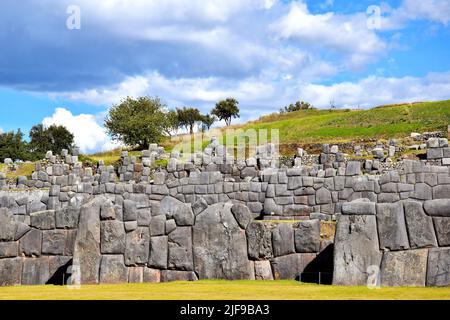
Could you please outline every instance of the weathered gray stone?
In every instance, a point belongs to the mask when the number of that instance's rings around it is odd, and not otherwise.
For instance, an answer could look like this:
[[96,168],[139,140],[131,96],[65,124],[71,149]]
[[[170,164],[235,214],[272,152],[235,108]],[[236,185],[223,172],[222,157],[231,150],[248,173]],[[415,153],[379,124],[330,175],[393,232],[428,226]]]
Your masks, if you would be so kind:
[[174,269],[192,271],[190,270],[194,270],[193,261],[192,238],[192,231],[191,227],[178,227],[168,235],[169,244],[169,249],[168,260],[169,268]]
[[427,214],[433,216],[435,216],[450,217],[450,198],[448,199],[440,199],[425,201],[424,205],[424,209]]
[[254,262],[255,268],[255,279],[258,280],[274,280],[270,261],[268,260],[264,260],[262,261],[256,261]]
[[159,215],[157,216],[153,216],[150,223],[150,234],[152,237],[157,236],[161,236],[165,234],[165,230],[166,216],[164,215]]
[[167,215],[168,219],[173,218],[178,226],[191,226],[194,224],[195,218],[194,214],[190,205],[184,203],[170,196],[165,196],[160,204],[160,212]]
[[201,197],[192,205],[192,209],[195,215],[197,215],[202,212],[208,207],[208,203],[206,201],[203,197]]
[[101,260],[100,243],[100,210],[101,204],[105,202],[104,197],[98,197],[81,206],[77,235],[75,240],[73,260],[73,267],[74,265],[72,276],[75,281],[79,281],[83,284],[95,284],[99,282],[99,272]]
[[167,270],[162,270],[161,273],[161,282],[182,281],[197,281],[198,279],[194,271],[187,271]]
[[70,206],[63,209],[58,210],[55,212],[56,224],[56,228],[65,229],[73,229],[77,227],[79,219],[80,209],[75,207]]
[[63,255],[65,251],[66,239],[66,232],[63,230],[51,230],[47,231],[43,231],[42,242],[42,253],[52,255]]
[[125,223],[124,221],[124,226],[126,233],[131,232],[137,229],[138,227],[138,225],[137,221],[126,221]]
[[0,208],[0,241],[10,241],[14,240],[16,232],[16,228],[17,228],[13,215],[7,208]]
[[213,205],[197,216],[197,221],[193,228],[193,238],[194,252],[195,270],[201,279],[254,279],[254,269],[247,256],[247,245],[245,231],[240,228],[233,216],[231,209],[232,205],[228,203],[219,203]]
[[256,260],[269,259],[273,257],[272,244],[272,237],[270,229],[262,222],[253,222],[248,225],[246,231],[248,246],[248,256],[252,259]]
[[22,237],[19,242],[19,254],[27,256],[39,256],[41,255],[42,233],[42,232],[36,229],[32,229]]
[[424,183],[417,183],[415,186],[415,190],[412,197],[416,199],[423,200],[428,200],[432,199],[432,188],[428,185]]
[[165,233],[166,235],[171,233],[171,232],[177,228],[175,220],[171,219],[169,220],[167,220],[165,224]]
[[136,202],[126,199],[128,200],[124,200],[123,205],[123,217],[124,221],[137,221],[137,207]]
[[131,232],[126,234],[125,264],[128,266],[134,266],[143,265],[147,263],[149,254],[150,238],[149,227],[138,227],[137,229]]
[[248,207],[242,204],[234,204],[231,209],[232,212],[235,218],[239,225],[242,229],[246,229],[249,223],[253,220],[253,216]]
[[450,246],[450,217],[433,217],[434,224],[436,232],[437,239],[439,244],[439,246]]
[[429,249],[428,262],[427,277],[426,286],[450,286],[450,248],[434,248]]
[[143,283],[144,281],[144,268],[146,267],[128,267],[128,282],[131,283]]
[[321,188],[317,191],[316,196],[316,203],[319,204],[328,204],[332,202],[331,193],[330,191],[325,188]]
[[122,222],[114,220],[101,221],[101,253],[106,254],[122,254],[125,252],[126,242],[126,238],[124,226]]
[[280,223],[277,227],[272,230],[272,242],[273,252],[275,257],[281,256],[293,253],[295,253],[294,240],[294,231],[291,224],[284,223]]
[[368,280],[369,272],[368,267],[373,266],[380,267],[381,255],[379,251],[378,236],[375,216],[369,215],[341,215],[338,221],[336,229],[334,255],[334,261],[333,284],[338,285],[366,285]]
[[411,248],[415,248],[436,247],[437,245],[436,237],[434,233],[433,224],[431,217],[427,216],[423,210],[421,203],[414,201],[406,201],[403,203],[407,229],[408,227],[409,242]]
[[13,286],[21,284],[22,264],[22,258],[7,258],[5,259],[0,259],[0,286]]
[[161,271],[157,269],[155,269],[144,267],[143,273],[143,281],[146,283],[159,283],[161,280]]
[[16,241],[12,242],[0,242],[0,258],[8,258],[17,257],[18,255],[18,242]]
[[380,238],[380,249],[397,250],[409,249],[409,243],[406,228],[402,203],[378,203],[376,206],[377,210],[377,214],[376,216],[379,236]]
[[439,185],[434,187],[433,188],[433,199],[450,199],[450,185]]
[[31,226],[37,228],[37,229],[46,230],[54,229],[56,225],[55,222],[55,211],[53,210],[49,210],[45,211],[35,212],[30,214],[31,220]]
[[159,236],[157,237],[151,237],[150,252],[149,262],[148,265],[155,268],[162,269],[167,269],[168,265],[168,236]]
[[49,257],[40,257],[38,258],[26,258],[23,260],[22,279],[22,285],[45,285],[50,278],[49,267]]
[[428,249],[418,249],[416,250],[411,250],[392,252],[384,252],[381,264],[381,285],[386,286],[425,286],[426,281],[427,265]]
[[124,283],[128,282],[128,271],[124,263],[124,259],[123,255],[103,255],[102,257],[100,271],[100,283],[107,283],[111,284]]
[[349,202],[344,202],[342,205],[342,214],[351,215],[375,215],[376,212],[375,207],[375,203],[370,201],[369,199],[363,199],[365,198],[361,199],[357,199],[353,201]]
[[294,234],[295,242],[295,248],[296,252],[303,253],[312,253],[319,252],[320,248],[320,240],[321,242],[320,233],[320,220],[314,219],[315,220],[301,221],[299,224],[299,228],[295,230]]
[[301,274],[304,270],[307,265],[317,256],[313,253],[295,253],[271,259],[271,263],[273,272],[273,276],[275,280],[295,279],[299,279]]
[[361,163],[358,161],[349,161],[347,164],[345,175],[349,176],[360,175],[361,173]]

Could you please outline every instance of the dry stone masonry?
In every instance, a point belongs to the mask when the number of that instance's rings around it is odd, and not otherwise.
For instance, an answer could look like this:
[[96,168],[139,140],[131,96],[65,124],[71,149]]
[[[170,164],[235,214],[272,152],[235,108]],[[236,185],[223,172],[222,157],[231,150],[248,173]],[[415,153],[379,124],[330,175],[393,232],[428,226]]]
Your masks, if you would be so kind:
[[[85,167],[79,162],[77,152],[55,156],[50,152],[42,163],[37,164],[31,179],[20,178],[15,185],[8,184],[3,173],[0,177],[0,285],[125,283],[207,279],[249,279],[254,280],[305,279],[320,272],[338,285],[365,285],[374,276],[376,283],[386,286],[450,286],[450,184],[449,147],[446,139],[433,137],[427,140],[427,159],[420,161],[403,161],[396,170],[382,169],[381,151],[376,159],[350,160],[335,146],[324,145],[321,152],[311,164],[304,164],[307,158],[306,152],[300,148],[290,167],[278,167],[274,145],[258,147],[255,156],[244,161],[232,161],[225,147],[213,140],[203,153],[194,153],[188,162],[182,162],[180,153],[172,152],[166,168],[155,169],[154,161],[165,157],[163,149],[155,145],[143,151],[141,157],[131,157],[124,151],[119,167],[107,166],[101,161],[96,168]],[[335,241],[324,239],[322,227],[337,221]],[[391,148],[382,157],[387,158],[395,150]],[[273,220],[296,220],[291,223]]]

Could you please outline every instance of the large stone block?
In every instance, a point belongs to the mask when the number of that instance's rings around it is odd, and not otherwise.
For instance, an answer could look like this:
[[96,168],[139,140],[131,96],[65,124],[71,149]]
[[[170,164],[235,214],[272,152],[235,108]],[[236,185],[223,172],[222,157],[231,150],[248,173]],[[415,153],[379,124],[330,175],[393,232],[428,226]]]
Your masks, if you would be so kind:
[[260,261],[256,261],[254,262],[255,268],[255,280],[274,280],[270,261],[268,260],[264,260]]
[[381,260],[381,254],[379,250],[377,229],[375,216],[369,215],[341,215],[338,221],[336,229],[334,255],[334,261],[333,284],[338,285],[366,285],[369,274],[369,267],[374,266],[379,268]]
[[450,248],[434,248],[430,249],[429,248],[428,263],[427,277],[426,286],[450,286]]
[[53,210],[49,210],[45,211],[35,212],[30,214],[31,222],[31,226],[37,228],[37,229],[46,230],[54,229],[56,225],[55,220],[55,211]]
[[245,231],[240,228],[231,211],[232,204],[228,203],[220,203],[209,206],[210,207],[197,216],[197,221],[193,228],[193,238],[195,269],[200,279],[254,279],[254,268],[248,259],[247,252],[247,244]]
[[450,197],[450,185],[440,185],[433,187],[433,199],[449,199]]
[[165,234],[166,215],[159,215],[157,216],[153,216],[150,222],[150,234],[152,237],[156,236],[160,236]]
[[331,193],[328,189],[324,188],[320,188],[316,193],[316,203],[319,204],[328,204],[332,202]]
[[169,219],[173,218],[178,226],[191,226],[194,224],[195,218],[194,214],[190,205],[182,202],[170,196],[165,196],[160,204],[160,211],[162,214],[166,214],[167,218]]
[[101,253],[106,254],[122,254],[125,252],[126,242],[126,236],[124,227],[124,223],[114,220],[101,221]]
[[381,286],[425,286],[426,281],[427,265],[428,249],[418,249],[416,250],[409,250],[393,252],[384,252],[381,264]]
[[232,212],[235,218],[239,225],[242,229],[246,229],[249,223],[253,220],[253,216],[248,207],[242,204],[234,204],[231,209]]
[[13,215],[8,208],[0,208],[0,241],[10,241],[14,240],[17,226],[16,226]]
[[146,283],[159,283],[161,280],[161,271],[157,269],[155,269],[144,267],[143,274],[143,281]]
[[427,214],[433,216],[435,216],[450,217],[450,198],[448,199],[443,199],[429,200],[424,202],[424,209]]
[[256,260],[260,260],[269,259],[273,257],[272,243],[272,235],[270,230],[265,223],[259,222],[253,222],[248,225],[246,232],[248,247],[248,256],[252,259]]
[[162,271],[161,272],[161,282],[182,281],[197,281],[198,279],[194,271],[188,271],[168,270],[164,270]]
[[41,257],[39,258],[26,258],[23,260],[22,279],[22,285],[45,285],[50,278],[49,267],[49,257]]
[[18,255],[18,243],[17,241],[15,242],[0,242],[0,259],[3,258],[10,258],[17,257]]
[[359,199],[349,202],[344,202],[342,205],[342,214],[351,215],[375,215],[376,210],[375,209],[375,203],[370,201],[369,199],[366,199],[362,198],[364,199]]
[[41,254],[42,236],[42,231],[36,229],[32,229],[22,237],[19,242],[19,254],[32,257],[30,256],[40,256]]
[[303,253],[317,253],[320,249],[320,240],[321,242],[320,233],[320,220],[314,219],[315,220],[302,221],[299,223],[299,227],[295,231],[294,235],[295,241],[295,248],[296,252]]
[[131,283],[143,283],[144,281],[144,268],[146,267],[128,267],[128,282]]
[[273,272],[273,276],[275,280],[296,279],[300,279],[301,274],[309,263],[314,260],[317,254],[309,253],[296,253],[278,257],[271,259],[271,264]]
[[294,231],[292,225],[287,223],[280,223],[277,227],[272,230],[272,242],[273,252],[275,257],[286,255],[293,253],[295,253],[294,240]]
[[66,243],[66,232],[63,230],[50,230],[48,231],[43,231],[42,242],[42,253],[52,255],[64,255]]
[[169,244],[169,248],[168,261],[169,268],[173,269],[184,270],[190,271],[194,269],[193,262],[192,239],[192,231],[191,227],[178,227],[168,235]]
[[378,203],[376,206],[377,210],[377,214],[376,216],[379,236],[380,238],[380,249],[395,250],[402,250],[410,248],[406,229],[404,212],[403,211],[403,207],[401,203]]
[[123,217],[124,221],[137,221],[137,206],[135,201],[130,200],[126,199],[128,200],[124,200],[123,205]]
[[436,232],[437,239],[439,244],[439,246],[443,247],[444,246],[450,246],[450,217],[433,217],[434,224]]
[[72,229],[77,228],[79,219],[80,209],[75,207],[70,206],[56,211],[55,213],[56,223],[56,228],[65,229]]
[[139,227],[133,231],[126,234],[125,265],[130,266],[145,265],[148,261],[149,254],[150,238],[149,227]]
[[13,286],[21,284],[22,262],[23,258],[7,258],[5,259],[0,259],[0,286]]
[[77,235],[75,241],[73,256],[73,271],[72,276],[78,283],[78,279],[83,284],[95,284],[99,282],[99,272],[101,260],[100,243],[100,210],[101,204],[105,202],[106,199],[102,197],[98,197],[81,206]]
[[432,218],[426,215],[420,202],[412,201],[405,201],[403,204],[407,228],[408,228],[409,241],[411,248],[415,248],[436,247],[437,245],[436,237],[434,232]]
[[103,255],[102,257],[100,271],[100,283],[109,283],[111,284],[124,283],[128,282],[128,271],[124,263],[124,259],[123,255]]
[[157,237],[151,237],[149,262],[148,265],[155,268],[162,269],[167,269],[168,263],[168,236],[159,236]]

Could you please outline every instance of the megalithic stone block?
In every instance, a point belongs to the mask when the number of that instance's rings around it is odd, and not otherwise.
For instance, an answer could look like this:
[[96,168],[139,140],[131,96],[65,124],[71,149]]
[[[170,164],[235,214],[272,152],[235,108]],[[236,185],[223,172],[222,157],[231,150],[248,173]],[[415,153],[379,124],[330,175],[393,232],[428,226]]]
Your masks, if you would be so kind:
[[333,284],[338,285],[366,285],[369,277],[370,269],[373,268],[379,269],[382,255],[379,250],[378,236],[375,216],[371,215],[342,215],[338,220],[335,238]]

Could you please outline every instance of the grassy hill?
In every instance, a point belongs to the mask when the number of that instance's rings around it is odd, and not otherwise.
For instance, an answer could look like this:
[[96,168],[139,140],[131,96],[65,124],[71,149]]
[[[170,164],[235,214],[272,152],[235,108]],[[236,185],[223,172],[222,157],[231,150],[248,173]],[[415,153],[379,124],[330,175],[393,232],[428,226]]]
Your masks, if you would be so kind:
[[239,127],[243,129],[279,129],[281,143],[299,143],[342,142],[360,139],[377,139],[401,137],[408,136],[412,132],[439,131],[446,131],[450,121],[450,100],[445,101],[383,106],[367,110],[305,110],[284,114],[277,114],[261,117],[259,120],[247,123]]

